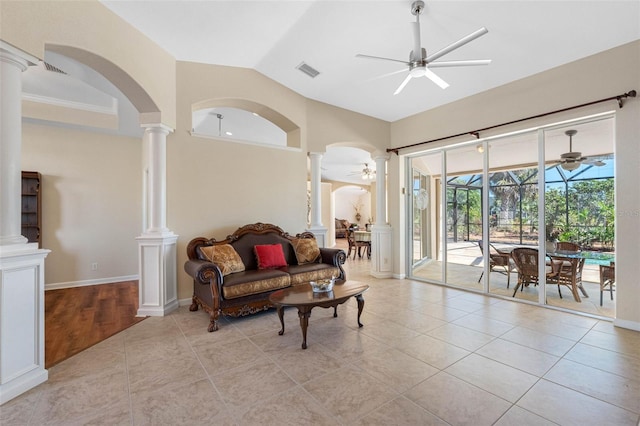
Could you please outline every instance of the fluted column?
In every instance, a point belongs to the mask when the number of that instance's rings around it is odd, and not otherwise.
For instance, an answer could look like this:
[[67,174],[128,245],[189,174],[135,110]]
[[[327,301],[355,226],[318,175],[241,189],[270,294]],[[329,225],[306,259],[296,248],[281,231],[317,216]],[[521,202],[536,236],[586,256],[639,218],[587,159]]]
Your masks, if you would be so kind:
[[388,152],[377,151],[372,154],[372,158],[376,164],[376,217],[375,224],[371,227],[372,237],[371,275],[380,278],[387,278],[392,276],[392,269],[393,263],[392,254],[392,229],[387,223],[387,219],[386,196],[387,192],[386,171],[386,164],[390,156]]
[[138,316],[163,316],[178,308],[177,289],[177,249],[176,245],[178,236],[168,229],[166,214],[166,148],[167,136],[173,129],[161,124],[146,124],[143,139],[143,234],[137,238],[139,249],[139,299]]
[[26,59],[6,50],[0,49],[0,205],[1,209],[0,218],[0,245],[25,244],[29,241],[21,235],[21,154],[22,132],[21,100],[22,90],[22,72],[26,70],[29,64]]
[[322,202],[321,179],[321,162],[323,154],[318,152],[310,152],[309,154],[310,160],[311,174],[311,226],[308,230],[315,235],[317,242],[320,247],[326,247],[327,228],[322,225]]

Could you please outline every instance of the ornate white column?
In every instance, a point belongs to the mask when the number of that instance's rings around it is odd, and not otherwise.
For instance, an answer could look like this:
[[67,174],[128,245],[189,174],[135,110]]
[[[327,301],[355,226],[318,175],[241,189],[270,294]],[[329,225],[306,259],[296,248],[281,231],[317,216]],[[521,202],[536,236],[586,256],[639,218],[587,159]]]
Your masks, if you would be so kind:
[[316,152],[309,152],[311,172],[311,225],[309,229],[315,236],[319,247],[326,247],[327,232],[327,228],[322,225],[322,204],[321,200],[322,196],[321,185],[321,161],[323,154]]
[[390,156],[387,152],[377,151],[372,154],[372,158],[376,164],[376,217],[375,224],[371,227],[372,239],[371,275],[378,278],[388,278],[392,276],[393,261],[392,256],[392,228],[387,223],[386,192],[387,194],[386,169],[386,163]]
[[139,301],[138,316],[164,316],[178,307],[177,290],[177,261],[176,244],[178,236],[169,230],[166,225],[166,137],[173,129],[161,124],[146,124],[143,139],[143,230],[142,235],[137,238],[139,249]]
[[39,249],[37,243],[30,243],[21,234],[21,166],[22,132],[21,100],[22,92],[22,72],[30,65],[36,65],[38,59],[5,43],[0,40],[0,229],[0,405],[38,385],[48,379],[44,356],[44,259],[51,250]]

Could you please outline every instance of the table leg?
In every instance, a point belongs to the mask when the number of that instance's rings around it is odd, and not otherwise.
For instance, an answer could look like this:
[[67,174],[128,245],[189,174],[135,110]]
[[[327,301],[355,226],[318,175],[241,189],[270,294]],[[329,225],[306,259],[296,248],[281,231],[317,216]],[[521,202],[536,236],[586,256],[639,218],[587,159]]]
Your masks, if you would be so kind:
[[334,318],[338,316],[337,313],[337,306],[338,305],[334,306],[334,312],[333,316]]
[[280,320],[281,324],[281,329],[278,334],[283,336],[285,327],[284,326],[284,307],[282,306],[278,306],[277,309],[278,316]]
[[362,295],[363,294],[359,294],[354,297],[356,298],[358,305],[358,311],[357,322],[359,326],[359,327],[363,327],[363,325],[360,321],[360,317],[364,306],[364,299]]
[[308,322],[310,315],[311,312],[306,310],[300,310],[299,308],[298,316],[299,314],[301,328],[303,337],[302,348],[302,349],[306,349],[307,347],[306,339],[307,335]]

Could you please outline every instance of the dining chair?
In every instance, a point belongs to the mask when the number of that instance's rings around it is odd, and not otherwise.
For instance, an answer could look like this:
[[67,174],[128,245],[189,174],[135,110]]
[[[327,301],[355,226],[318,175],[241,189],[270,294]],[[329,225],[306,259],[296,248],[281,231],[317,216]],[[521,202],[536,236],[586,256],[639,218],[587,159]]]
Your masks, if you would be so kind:
[[348,248],[347,258],[349,258],[352,248],[354,251],[354,260],[359,253],[360,253],[360,249],[364,247],[366,255],[370,256],[370,242],[361,241],[357,241],[355,237],[354,230],[350,228],[347,232]]
[[[512,250],[511,255],[516,267],[518,274],[518,282],[512,297],[517,294],[518,288],[522,291],[524,287],[531,284],[538,285],[539,281],[538,260],[538,249],[534,248],[529,248],[519,247]],[[551,284],[557,284],[557,278],[561,265],[561,263],[549,258],[545,266],[546,270],[546,283]],[[558,290],[560,294],[560,287],[558,284]]]
[[611,300],[613,300],[613,293],[615,285],[615,262],[610,262],[609,265],[599,265],[600,279],[600,306],[604,305],[603,304],[603,291],[609,290],[610,294]]
[[[509,253],[499,251],[493,244],[489,243],[489,266],[490,272],[496,271],[507,276],[507,290],[510,285],[510,275],[512,271],[516,270],[515,264],[513,262]],[[479,240],[478,244],[483,257],[484,257],[483,240]],[[482,279],[484,272],[483,270],[478,280],[479,283]],[[501,268],[497,270],[493,268]]]

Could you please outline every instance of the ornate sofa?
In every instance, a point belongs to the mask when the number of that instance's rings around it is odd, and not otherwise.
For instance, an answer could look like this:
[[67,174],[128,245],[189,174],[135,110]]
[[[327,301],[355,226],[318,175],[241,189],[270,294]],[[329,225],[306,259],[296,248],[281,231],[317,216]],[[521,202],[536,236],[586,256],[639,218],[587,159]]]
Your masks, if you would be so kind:
[[218,320],[220,315],[241,316],[258,312],[273,307],[268,300],[270,294],[279,289],[307,283],[312,280],[325,279],[337,276],[341,281],[346,279],[345,273],[342,267],[346,259],[345,251],[338,249],[318,248],[313,233],[305,232],[292,237],[274,224],[256,223],[241,227],[221,241],[211,238],[199,237],[190,241],[187,247],[188,258],[183,269],[194,279],[194,291],[190,311],[197,311],[201,306],[210,316],[209,332],[218,330]]

